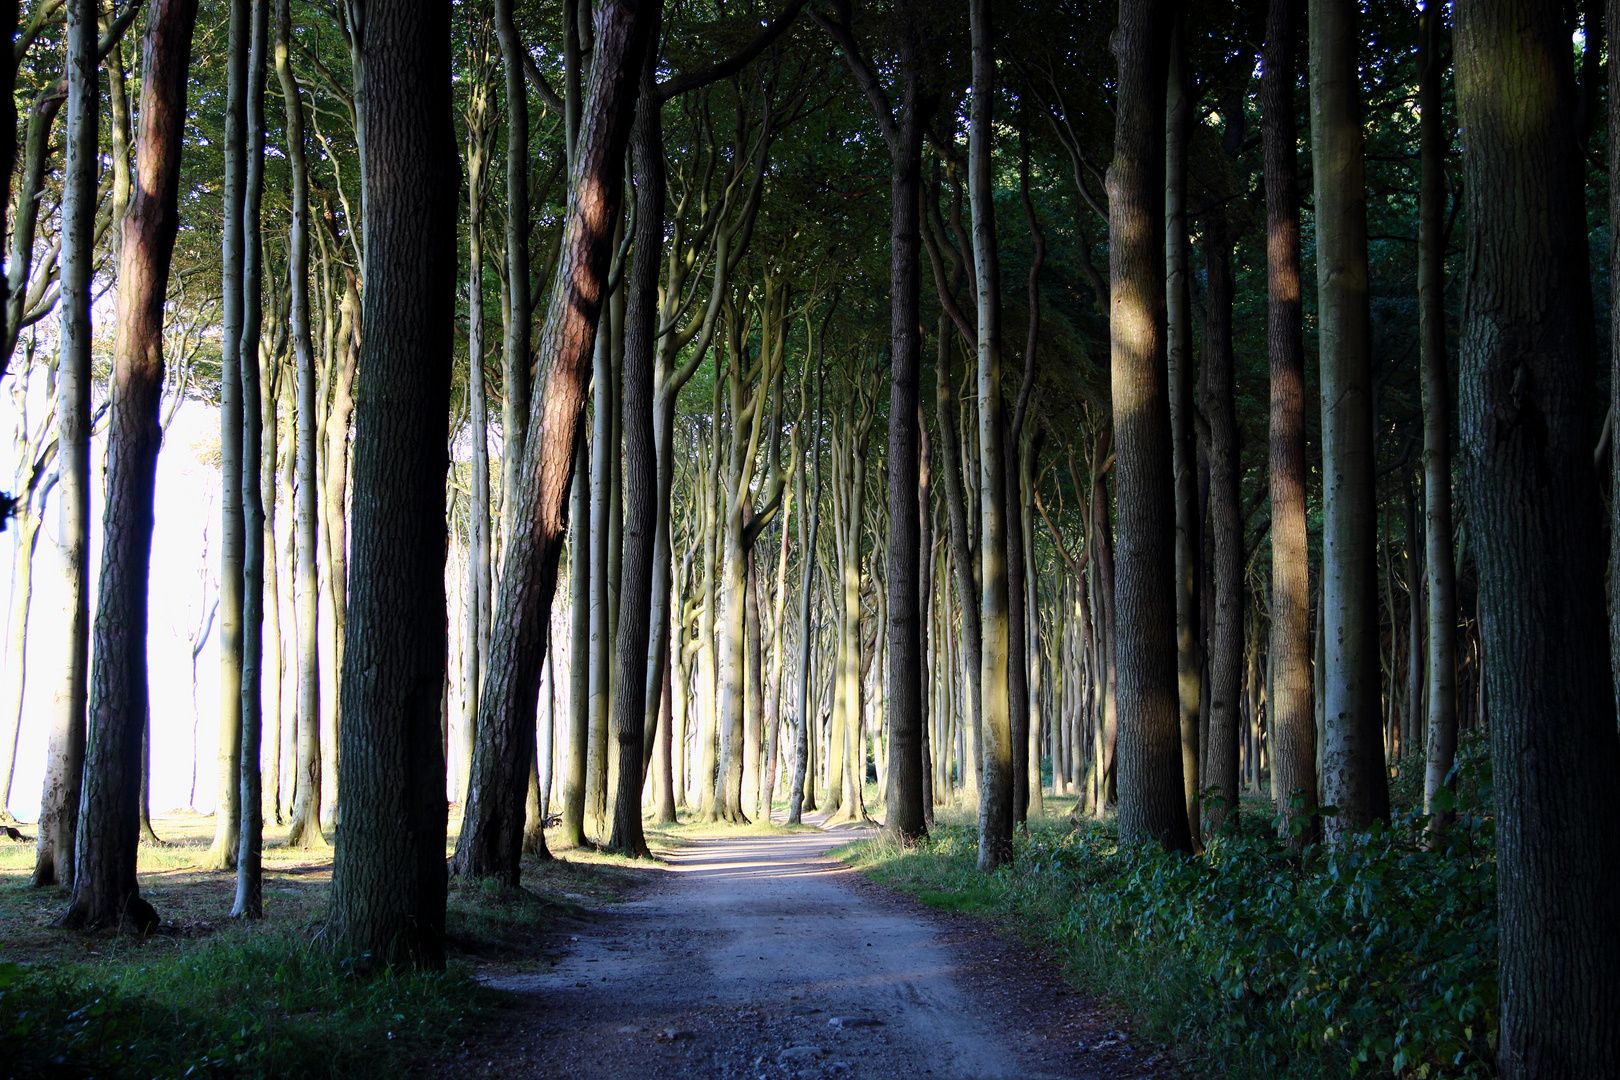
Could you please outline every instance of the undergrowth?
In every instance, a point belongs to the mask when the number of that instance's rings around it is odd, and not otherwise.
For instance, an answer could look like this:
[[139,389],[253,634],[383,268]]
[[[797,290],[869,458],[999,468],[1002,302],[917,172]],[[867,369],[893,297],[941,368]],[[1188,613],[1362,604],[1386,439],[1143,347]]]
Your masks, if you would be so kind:
[[439,1051],[480,1007],[480,992],[464,967],[452,966],[446,973],[364,973],[291,931],[276,931],[245,939],[200,941],[179,953],[110,969],[68,964],[41,971],[10,963],[0,965],[0,1075],[7,1077],[117,1078],[246,1077],[356,1077],[385,1075],[417,1055]]
[[990,875],[976,870],[977,837],[972,827],[941,825],[927,842],[908,849],[879,839],[850,846],[845,856],[874,878],[936,907],[1004,918],[1066,960],[1075,982],[1125,1007],[1148,1036],[1180,1046],[1202,1067],[1232,1076],[1319,1080],[1352,1076],[1478,1080],[1495,1076],[1494,1045],[1497,1024],[1495,862],[1491,800],[1488,756],[1469,752],[1461,762],[1457,818],[1438,851],[1424,849],[1425,817],[1410,811],[1334,847],[1291,848],[1264,814],[1249,814],[1211,841],[1200,857],[1164,853],[1155,845],[1121,845],[1112,823],[1073,822],[1073,829],[1039,828],[1017,840],[1015,861]]

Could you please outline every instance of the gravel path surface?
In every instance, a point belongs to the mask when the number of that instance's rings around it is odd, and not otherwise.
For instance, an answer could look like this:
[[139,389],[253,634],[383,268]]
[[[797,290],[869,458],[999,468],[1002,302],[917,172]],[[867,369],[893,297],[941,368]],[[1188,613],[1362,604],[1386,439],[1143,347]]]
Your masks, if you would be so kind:
[[1020,944],[1000,939],[980,921],[933,911],[866,881],[825,853],[858,835],[848,830],[810,834],[739,836],[699,840],[667,857],[666,874],[635,899],[594,913],[554,942],[555,966],[539,974],[487,974],[487,983],[516,993],[498,1041],[471,1051],[450,1073],[599,1080],[685,1078],[899,1078],[1136,1080],[1179,1076],[1172,1062],[1147,1047],[1134,1048],[1106,1010],[1069,989],[1055,966]]

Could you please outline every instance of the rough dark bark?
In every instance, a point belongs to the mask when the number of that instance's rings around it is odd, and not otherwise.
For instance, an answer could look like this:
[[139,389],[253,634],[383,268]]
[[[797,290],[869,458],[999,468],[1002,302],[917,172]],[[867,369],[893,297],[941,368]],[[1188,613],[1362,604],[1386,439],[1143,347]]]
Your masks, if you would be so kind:
[[[1296,39],[1304,0],[1272,0],[1267,18],[1261,91],[1267,226],[1268,343],[1270,371],[1269,465],[1272,561],[1269,718],[1273,791],[1278,813],[1289,816],[1283,828],[1294,829],[1291,807],[1296,795],[1303,800],[1301,811],[1308,814],[1316,805],[1316,729],[1312,680],[1306,489],[1304,355],[1295,90],[1296,80]],[[1302,843],[1314,840],[1318,819],[1306,816],[1300,826]]]
[[1505,1079],[1620,1076],[1620,852],[1607,833],[1620,811],[1620,756],[1601,582],[1605,559],[1592,445],[1595,360],[1582,163],[1574,129],[1575,83],[1563,5],[1545,0],[1459,0],[1455,9],[1456,84],[1460,126],[1469,136],[1463,176],[1470,201],[1467,253],[1470,280],[1461,321],[1459,393],[1463,484],[1478,575],[1495,790],[1500,964],[1498,1066]]
[[1309,24],[1313,163],[1316,221],[1320,343],[1323,476],[1323,601],[1326,666],[1321,672],[1326,737],[1322,755],[1322,798],[1338,810],[1326,823],[1328,838],[1336,840],[1389,815],[1388,780],[1383,758],[1375,529],[1373,416],[1363,135],[1355,0],[1311,0]]
[[513,886],[518,882],[528,765],[534,751],[534,720],[545,637],[567,519],[565,511],[585,397],[589,360],[603,303],[613,235],[621,210],[625,153],[634,116],[643,52],[661,6],[659,0],[626,0],[601,4],[595,11],[597,44],[571,174],[568,213],[537,363],[539,393],[534,397],[518,485],[509,507],[509,534],[490,647],[490,677],[485,681],[468,803],[452,869],[465,876],[493,876]]
[[[158,413],[163,379],[163,314],[171,261],[179,219],[177,199],[192,35],[197,8],[195,0],[153,0],[144,40],[136,189],[123,224],[106,467],[106,508],[90,694],[89,731],[72,900],[57,924],[74,928],[127,927],[144,933],[156,927],[157,915],[139,893],[136,877],[141,736],[148,704],[146,661],[147,595],[157,454],[162,439]],[[93,9],[85,33],[94,41]]]
[[358,105],[365,118],[367,164],[364,218],[367,250],[354,450],[354,494],[349,628],[342,668],[339,786],[345,793],[334,862],[330,932],[335,949],[382,963],[442,967],[446,887],[444,852],[447,818],[439,706],[446,646],[444,483],[458,262],[456,255],[459,173],[452,113],[450,3],[370,0],[363,29],[365,80]]
[[1158,842],[1170,850],[1190,850],[1191,840],[1182,784],[1179,697],[1176,666],[1175,529],[1173,462],[1166,378],[1164,216],[1165,113],[1169,35],[1175,5],[1167,0],[1122,0],[1114,44],[1119,73],[1114,159],[1108,173],[1111,294],[1110,308],[1112,388],[1118,517],[1115,624],[1111,642],[1117,673],[1119,822],[1123,840]]

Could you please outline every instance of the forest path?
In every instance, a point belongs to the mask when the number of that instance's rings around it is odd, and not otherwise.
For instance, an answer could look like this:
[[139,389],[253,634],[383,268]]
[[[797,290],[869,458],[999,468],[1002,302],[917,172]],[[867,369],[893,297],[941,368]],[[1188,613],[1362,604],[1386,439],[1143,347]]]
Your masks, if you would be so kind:
[[486,977],[487,983],[518,994],[499,1046],[479,1046],[465,1065],[507,1076],[643,1080],[670,1078],[958,1078],[1065,1078],[1119,1080],[1178,1075],[1170,1062],[1132,1048],[1103,1009],[1071,991],[1052,961],[992,933],[981,920],[935,912],[866,881],[826,852],[865,833],[846,828],[815,833],[706,837],[665,855],[665,873],[635,899],[598,911],[556,943],[562,954],[547,972]]

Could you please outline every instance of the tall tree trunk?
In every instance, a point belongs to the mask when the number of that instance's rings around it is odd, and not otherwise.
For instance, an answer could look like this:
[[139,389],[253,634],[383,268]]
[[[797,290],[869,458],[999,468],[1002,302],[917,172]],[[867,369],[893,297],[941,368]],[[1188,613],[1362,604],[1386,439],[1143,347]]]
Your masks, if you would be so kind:
[[1322,405],[1324,637],[1332,643],[1323,672],[1326,741],[1323,750],[1322,797],[1339,811],[1326,822],[1328,839],[1338,839],[1389,815],[1389,803],[1381,733],[1374,492],[1373,397],[1371,374],[1363,129],[1360,102],[1355,0],[1310,0],[1311,126],[1316,217]]
[[381,963],[442,967],[446,888],[444,853],[447,814],[439,709],[446,646],[444,490],[457,268],[458,168],[452,112],[450,3],[370,0],[361,31],[366,77],[358,100],[366,131],[366,277],[354,453],[353,580],[349,609],[354,634],[344,654],[339,789],[345,793],[333,875],[330,931],[336,947]]
[[[93,276],[98,104],[96,49],[96,5],[90,0],[72,0],[67,5],[68,100],[67,142],[62,194],[61,323],[57,380],[57,428],[60,480],[58,545],[64,588],[63,621],[67,639],[52,705],[52,722],[38,828],[36,863],[31,880],[35,886],[76,885],[77,842],[87,735],[88,612],[90,507],[91,365],[91,289]],[[12,278],[7,336],[10,345],[18,329],[19,292],[27,287],[27,275]],[[32,216],[20,214],[11,270],[16,274],[21,250],[24,220],[32,227]],[[144,703],[137,718],[125,718],[135,726],[136,754],[144,721]],[[30,196],[28,179],[21,194]],[[136,839],[130,835],[131,860]],[[133,884],[133,861],[128,876]],[[36,130],[31,117],[30,137]]]
[[[625,465],[623,557],[620,582],[620,615],[615,646],[617,663],[612,714],[618,758],[618,785],[609,847],[637,856],[649,854],[641,825],[641,802],[651,607],[657,523],[658,466],[653,428],[658,279],[663,252],[663,214],[635,218],[634,254],[628,282],[622,387]],[[634,139],[637,186],[662,191],[664,162],[654,114],[662,108],[655,88],[660,13],[656,13],[641,66]]]
[[209,869],[235,869],[240,832],[244,567],[244,525],[242,499],[243,404],[242,400],[243,306],[243,203],[246,178],[246,93],[249,40],[248,0],[231,0],[227,14],[226,101],[223,154],[222,305],[220,392],[221,502],[221,565],[219,581],[220,661],[217,800],[214,841],[203,863]]
[[1213,566],[1215,594],[1209,662],[1210,702],[1206,779],[1222,802],[1207,809],[1207,824],[1213,833],[1238,809],[1239,754],[1245,642],[1243,602],[1245,559],[1240,491],[1240,449],[1235,400],[1235,370],[1232,343],[1233,274],[1231,265],[1232,238],[1222,214],[1206,227],[1207,286],[1202,368],[1202,409],[1209,423],[1210,513],[1215,555]]
[[888,436],[889,560],[887,579],[887,767],[885,832],[905,844],[927,835],[923,745],[926,711],[923,704],[920,568],[930,561],[920,549],[918,502],[919,387],[920,377],[920,263],[921,153],[925,130],[938,100],[924,88],[923,58],[919,54],[917,14],[908,0],[897,7],[901,96],[899,114],[886,126],[891,162],[891,375]]
[[[232,917],[262,918],[262,885],[261,860],[264,801],[261,767],[263,741],[262,712],[266,551],[274,551],[264,494],[274,486],[264,484],[260,337],[262,330],[261,288],[263,283],[261,221],[265,127],[264,98],[269,42],[268,24],[270,0],[248,0],[249,44],[244,82],[245,157],[242,238],[243,311],[240,351],[243,422],[241,466],[243,510],[243,660],[241,693],[242,731],[240,819],[236,893]],[[274,770],[278,752],[279,716],[269,738],[269,760]],[[270,686],[279,687],[279,644],[275,645],[278,660]]]
[[1173,34],[1167,86],[1166,152],[1166,342],[1176,524],[1175,555],[1177,664],[1183,788],[1191,831],[1196,843],[1201,825],[1196,810],[1201,760],[1199,709],[1203,671],[1203,656],[1199,602],[1200,558],[1196,460],[1194,436],[1194,376],[1187,210],[1186,205],[1188,128],[1191,106],[1186,87],[1187,74],[1183,38],[1185,17],[1178,17]]
[[1577,109],[1565,7],[1545,0],[1498,3],[1458,0],[1455,11],[1456,82],[1460,129],[1469,133],[1464,178],[1470,201],[1467,259],[1470,280],[1461,325],[1459,397],[1464,489],[1477,566],[1496,809],[1500,965],[1498,1062],[1504,1079],[1620,1076],[1620,849],[1604,835],[1620,812],[1620,747],[1605,637],[1603,534],[1591,444],[1595,361],[1582,164],[1572,119]]
[[1013,752],[1008,680],[1010,641],[1007,495],[1000,353],[1000,277],[991,167],[995,70],[989,0],[975,0],[970,4],[973,68],[968,166],[977,303],[977,371],[980,499],[981,633],[980,720],[983,742],[983,783],[979,811],[979,868],[989,871],[1011,859],[1013,819]]
[[[1456,619],[1457,615],[1455,551],[1453,545],[1450,385],[1447,373],[1444,295],[1446,226],[1444,163],[1449,141],[1442,112],[1444,65],[1441,50],[1444,10],[1439,0],[1426,0],[1420,37],[1419,86],[1421,178],[1420,182],[1419,309],[1420,362],[1422,370],[1425,572],[1428,590],[1427,687],[1428,707],[1424,810],[1433,814],[1433,801],[1450,772],[1455,755],[1457,735]],[[1620,80],[1620,65],[1610,64],[1611,78]],[[1611,144],[1611,156],[1620,161],[1620,143]],[[1443,824],[1449,815],[1442,814],[1436,824]]]
[[571,164],[569,204],[537,366],[541,390],[531,407],[530,428],[542,437],[526,441],[518,485],[509,504],[509,534],[492,635],[468,805],[453,864],[454,872],[469,876],[493,876],[513,886],[518,882],[528,767],[534,752],[534,721],[544,643],[567,520],[565,508],[584,403],[587,366],[603,303],[613,235],[620,217],[624,156],[634,115],[643,53],[660,0],[637,0],[633,3],[603,4],[595,12],[597,48],[590,74],[577,150]]
[[320,722],[320,683],[318,650],[317,439],[316,372],[309,311],[309,187],[300,88],[291,67],[291,21],[289,0],[277,0],[275,64],[284,103],[286,152],[291,180],[291,219],[288,236],[288,270],[290,289],[290,332],[296,367],[296,541],[297,733],[297,787],[287,847],[320,850],[328,845],[321,828],[323,779]]
[[[20,4],[18,0],[0,0],[0,29],[8,48],[0,53],[0,78],[3,82],[3,90],[0,94],[0,170],[4,171],[0,179],[0,238],[4,237],[8,223],[6,219],[11,197],[11,179],[16,163],[16,135],[17,119],[15,93],[17,63],[12,45],[16,32]],[[0,311],[9,311],[9,283],[5,275],[0,275]],[[11,353],[7,350],[0,353],[0,378],[6,373]]]
[[577,438],[572,482],[569,551],[571,616],[570,695],[569,742],[561,820],[563,842],[575,848],[584,847],[587,842],[584,831],[589,724],[589,603],[590,581],[588,546],[590,533],[589,444],[582,426]]
[[[179,221],[178,191],[195,0],[153,0],[144,41],[136,190],[124,222],[108,435],[105,526],[91,685],[90,726],[72,900],[57,924],[74,928],[128,927],[143,933],[155,928],[159,918],[139,893],[136,875],[141,737],[147,714],[146,632],[148,580],[163,371],[163,316],[172,253]],[[84,78],[93,87],[95,35],[94,8],[82,15]]]
[[969,739],[973,761],[963,763],[960,779],[964,786],[970,786],[976,802],[978,795],[978,719],[980,708],[979,684],[982,643],[979,603],[973,571],[966,497],[961,469],[962,456],[957,427],[960,412],[954,400],[951,366],[954,345],[946,315],[941,314],[938,320],[936,366],[936,419],[940,432],[942,456],[941,471],[944,481],[949,526],[950,560],[955,570],[957,603],[960,619],[961,648],[966,651],[963,663],[968,675],[968,689],[964,697],[966,709],[963,719],[972,735]]
[[932,697],[936,684],[934,678],[936,668],[931,650],[931,627],[933,610],[931,603],[934,568],[933,548],[934,544],[931,489],[932,445],[919,400],[917,408],[918,458],[917,505],[919,523],[918,550],[918,576],[919,655],[922,685],[920,722],[922,789],[922,800],[925,826],[932,827],[934,823],[935,777],[935,741],[932,736]]
[[1315,840],[1319,819],[1310,815],[1316,804],[1316,726],[1312,679],[1306,488],[1304,352],[1302,330],[1302,289],[1295,97],[1296,39],[1303,0],[1271,0],[1267,18],[1261,91],[1267,226],[1268,341],[1270,372],[1269,465],[1272,572],[1269,705],[1273,794],[1286,831],[1302,844]]
[[[523,65],[528,56],[514,22],[513,0],[495,0],[493,7],[495,26],[502,55],[507,107],[506,210],[506,289],[511,315],[507,325],[503,370],[502,431],[504,440],[502,490],[503,528],[509,532],[520,525],[512,510],[527,441],[531,408],[531,331],[532,309],[529,248],[531,226],[529,180],[530,142],[528,101]],[[573,127],[569,130],[570,155],[572,151]]]
[[1155,840],[1168,849],[1188,850],[1191,844],[1182,778],[1176,635],[1174,477],[1165,360],[1164,136],[1171,4],[1162,0],[1122,0],[1114,48],[1119,64],[1115,153],[1108,175],[1110,231],[1112,398],[1115,433],[1118,558],[1115,623],[1109,641],[1117,669],[1119,822],[1123,840]]
[[[814,478],[810,498],[800,515],[800,576],[799,647],[796,680],[794,731],[794,780],[790,788],[788,825],[800,825],[806,801],[807,786],[813,787],[814,777],[810,769],[812,746],[810,684],[812,673],[813,632],[812,615],[816,568],[816,551],[820,522],[822,478],[820,463],[820,444],[824,383],[822,375],[817,372],[816,424],[806,445]],[[804,503],[802,482],[804,466],[801,462],[796,472],[796,483],[800,485],[800,502]],[[809,808],[814,808],[812,790]]]

